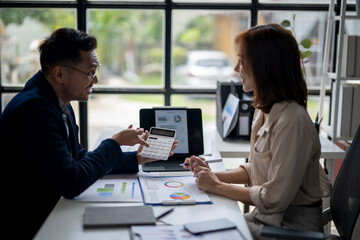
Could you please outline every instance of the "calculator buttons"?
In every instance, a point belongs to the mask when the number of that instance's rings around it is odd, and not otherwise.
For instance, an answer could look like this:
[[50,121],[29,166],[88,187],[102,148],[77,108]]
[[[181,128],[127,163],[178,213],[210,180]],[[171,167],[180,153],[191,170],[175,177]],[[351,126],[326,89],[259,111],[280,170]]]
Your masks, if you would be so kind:
[[156,159],[163,160],[167,160],[171,151],[172,146],[175,139],[176,131],[174,130],[168,129],[156,128],[157,132],[161,133],[163,129],[168,135],[170,131],[171,136],[165,135],[167,136],[164,136],[156,134],[152,134],[153,127],[150,131],[150,134],[147,140],[147,142],[150,146],[151,147],[146,147],[144,146],[141,153],[140,152],[141,156]]
[[155,141],[151,139],[150,138],[147,142],[149,143],[150,147],[144,147],[141,153],[142,156],[151,158],[163,160],[167,160],[168,157],[170,153],[173,141],[173,140],[168,141],[160,140]]

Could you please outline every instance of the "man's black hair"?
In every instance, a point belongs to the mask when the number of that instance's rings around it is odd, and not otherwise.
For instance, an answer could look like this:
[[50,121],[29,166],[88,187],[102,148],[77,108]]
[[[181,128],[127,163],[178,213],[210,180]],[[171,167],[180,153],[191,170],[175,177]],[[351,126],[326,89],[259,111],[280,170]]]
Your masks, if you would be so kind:
[[43,41],[39,47],[40,55],[40,60],[41,68],[44,74],[47,74],[55,66],[67,62],[71,62],[75,64],[81,62],[81,55],[80,51],[90,51],[94,50],[97,46],[97,41],[95,37],[88,34],[79,30],[74,29],[70,28],[60,28],[55,31],[48,37]]

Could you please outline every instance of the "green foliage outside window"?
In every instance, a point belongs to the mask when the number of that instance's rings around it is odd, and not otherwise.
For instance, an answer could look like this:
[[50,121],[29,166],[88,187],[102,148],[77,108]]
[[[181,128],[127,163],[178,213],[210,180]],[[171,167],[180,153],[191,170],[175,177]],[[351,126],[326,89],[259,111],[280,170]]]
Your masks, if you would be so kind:
[[[308,49],[310,49],[312,45],[312,41],[306,38],[302,39],[299,43],[300,53],[300,57],[302,61],[304,64],[308,62],[312,56],[312,51]],[[307,104],[307,110],[313,121],[314,120],[315,120],[318,108],[318,101],[311,98],[309,98]],[[295,21],[296,15],[294,14],[292,19],[293,23],[293,24],[288,20],[283,20],[280,25],[289,30],[294,36],[296,39],[295,30]],[[305,70],[303,67],[303,71],[305,74]]]
[[[312,57],[312,53],[309,49],[311,48],[312,44],[311,40],[310,40],[306,38],[299,42],[301,58],[303,62],[304,63],[308,62],[311,57]],[[287,29],[296,37],[295,32],[295,20],[296,16],[294,13],[292,21],[293,23],[293,24],[288,20],[284,20],[279,24],[282,26]]]
[[16,24],[21,25],[26,18],[31,18],[40,22],[49,30],[52,31],[58,28],[66,26],[74,26],[75,22],[76,22],[76,18],[75,14],[68,14],[70,13],[68,9],[28,9],[10,8],[0,10],[0,21],[6,26],[10,24]]

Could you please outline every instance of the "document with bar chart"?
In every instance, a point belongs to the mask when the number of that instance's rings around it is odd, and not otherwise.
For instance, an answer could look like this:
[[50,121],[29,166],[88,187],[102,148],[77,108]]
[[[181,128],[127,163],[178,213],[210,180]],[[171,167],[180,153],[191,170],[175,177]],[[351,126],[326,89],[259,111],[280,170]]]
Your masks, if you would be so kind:
[[195,181],[196,178],[192,176],[163,177],[152,177],[140,176],[139,179],[141,185],[141,189],[144,199],[144,204],[159,205],[167,205],[190,204],[196,204],[203,203],[211,204],[212,202],[208,195],[205,191],[199,189],[196,184]]
[[77,197],[73,199],[77,201],[96,202],[143,202],[138,180],[137,178],[126,178],[124,179],[100,179],[97,181],[81,194]]

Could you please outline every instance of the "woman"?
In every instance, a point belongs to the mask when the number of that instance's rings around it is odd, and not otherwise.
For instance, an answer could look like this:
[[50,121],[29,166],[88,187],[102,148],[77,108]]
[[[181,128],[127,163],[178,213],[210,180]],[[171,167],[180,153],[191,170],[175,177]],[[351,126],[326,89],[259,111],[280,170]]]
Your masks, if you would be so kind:
[[[277,24],[269,24],[254,27],[239,34],[235,39],[235,43],[238,59],[235,69],[240,75],[244,92],[253,91],[253,102],[255,109],[251,137],[251,148],[248,162],[231,171],[213,173],[203,159],[194,156],[185,160],[197,178],[196,182],[199,188],[211,193],[217,194],[255,206],[253,211],[244,215],[254,239],[260,239],[261,226],[268,225],[296,229],[318,231],[324,231],[321,223],[322,197],[330,195],[331,185],[319,162],[320,152],[320,144],[318,135],[306,109],[307,101],[307,89],[301,66],[298,44],[290,32]],[[234,184],[245,184],[245,187],[238,185]]]

